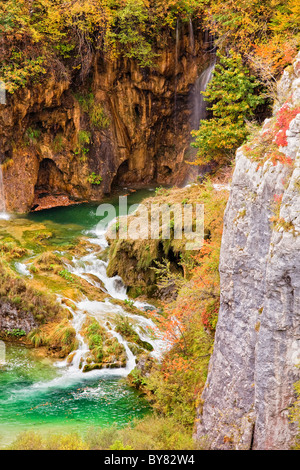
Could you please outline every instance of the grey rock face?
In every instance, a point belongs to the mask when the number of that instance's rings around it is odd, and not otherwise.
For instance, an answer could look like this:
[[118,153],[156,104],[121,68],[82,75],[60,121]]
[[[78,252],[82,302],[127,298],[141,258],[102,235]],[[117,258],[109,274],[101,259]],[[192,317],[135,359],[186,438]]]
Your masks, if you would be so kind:
[[[235,169],[229,199],[224,218],[224,226],[220,262],[221,288],[221,304],[213,354],[210,362],[208,378],[202,397],[203,405],[199,412],[196,430],[196,438],[207,437],[212,449],[288,449],[292,444],[296,431],[295,425],[290,422],[288,409],[295,399],[294,384],[300,378],[298,365],[300,360],[300,117],[300,113],[291,121],[287,135],[288,146],[279,149],[293,160],[293,165],[273,164],[268,160],[258,169],[257,163],[244,155],[242,149],[237,152]],[[300,54],[291,71],[285,74],[279,85],[277,112],[290,94],[291,107],[300,103]],[[282,197],[277,227],[273,227],[270,219],[274,214],[274,202]]]
[[10,332],[15,329],[24,330],[27,334],[32,330],[38,326],[38,325],[32,314],[25,312],[20,311],[13,306],[8,302],[5,301],[0,303],[0,331]]

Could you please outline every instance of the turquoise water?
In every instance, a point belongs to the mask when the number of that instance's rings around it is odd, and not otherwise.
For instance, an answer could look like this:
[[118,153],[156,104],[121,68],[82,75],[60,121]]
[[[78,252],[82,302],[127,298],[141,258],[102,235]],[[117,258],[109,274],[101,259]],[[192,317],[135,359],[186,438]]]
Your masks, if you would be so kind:
[[[153,195],[153,191],[148,189],[144,189],[129,193],[125,192],[112,198],[101,201],[101,203],[90,203],[77,205],[73,205],[66,207],[60,207],[31,213],[26,216],[26,219],[34,223],[42,223],[49,226],[50,229],[54,229],[54,238],[51,239],[51,243],[55,242],[59,245],[70,242],[75,236],[87,235],[101,222],[102,218],[97,214],[97,210],[100,204],[110,204],[114,207],[116,216],[119,216],[119,196],[127,196],[128,210],[133,206],[140,203],[144,199]],[[111,221],[114,217],[113,213],[106,217],[107,221]]]
[[2,448],[11,443],[19,433],[26,431],[37,431],[44,435],[51,433],[74,432],[84,435],[90,427],[101,427],[111,425],[115,423],[120,426],[129,422],[134,418],[143,417],[149,410],[148,404],[134,390],[130,388],[117,376],[94,377],[87,374],[80,374],[76,377],[68,377],[49,360],[36,357],[32,351],[20,346],[14,346],[7,344],[6,349],[7,364],[0,372],[0,447]]
[[[70,374],[67,367],[63,367],[49,359],[39,357],[35,350],[29,350],[24,347],[6,343],[6,365],[0,369],[0,447],[3,448],[11,443],[21,431],[37,431],[43,434],[67,432],[77,432],[83,434],[92,426],[101,427],[116,424],[120,426],[124,425],[135,418],[140,418],[150,411],[147,402],[134,390],[128,387],[120,375],[101,375],[101,371],[96,371],[84,374],[80,372]],[[51,243],[59,246],[69,243],[77,237],[84,236],[97,236],[93,231],[100,219],[96,214],[98,204],[82,204],[33,213],[26,216],[26,221],[33,224],[42,223],[52,232]],[[152,194],[147,190],[129,194],[128,204],[137,204],[144,198]],[[118,197],[105,202],[111,202],[118,209]]]

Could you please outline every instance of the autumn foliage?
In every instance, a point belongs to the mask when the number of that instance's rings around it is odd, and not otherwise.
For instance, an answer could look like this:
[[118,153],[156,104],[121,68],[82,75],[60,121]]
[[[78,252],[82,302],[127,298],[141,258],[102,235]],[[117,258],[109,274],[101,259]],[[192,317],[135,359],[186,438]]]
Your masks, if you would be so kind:
[[232,47],[247,59],[254,72],[259,74],[263,80],[276,79],[282,72],[284,67],[291,62],[297,51],[300,37],[300,6],[298,0],[252,0],[215,0],[208,3],[208,7],[205,12],[206,23],[210,29],[216,36],[217,44],[222,51]]
[[51,70],[73,79],[78,77],[82,80],[88,76],[96,52],[105,55],[108,59],[118,56],[133,58],[143,67],[155,65],[156,48],[164,43],[165,36],[171,37],[178,18],[183,22],[200,15],[202,3],[195,0],[74,0],[68,2],[62,0],[9,0],[0,3],[0,78],[5,82],[7,91],[12,93],[36,80],[41,80],[46,72]]
[[198,149],[197,158],[196,163],[202,164],[208,161],[213,160],[220,164],[229,163],[232,159],[236,148],[242,144],[248,134],[248,130],[246,124],[246,120],[250,120],[255,114],[255,109],[265,101],[264,95],[260,93],[261,85],[259,81],[250,72],[249,68],[243,63],[243,59],[241,55],[231,50],[227,57],[217,53],[218,63],[215,68],[213,79],[208,85],[206,91],[203,92],[204,98],[209,103],[208,108],[212,115],[211,119],[205,120],[201,120],[199,129],[191,132],[195,139],[192,145]]
[[287,138],[286,133],[292,120],[300,113],[300,106],[292,107],[286,102],[280,109],[277,114],[277,117],[274,128],[276,133],[275,138],[275,143],[279,146],[283,147],[287,146]]
[[292,166],[294,162],[292,158],[287,154],[284,148],[288,145],[287,136],[287,132],[293,119],[300,113],[300,107],[291,105],[288,100],[281,106],[276,115],[266,122],[261,130],[256,134],[249,136],[249,142],[243,146],[243,150],[246,155],[253,160],[258,162],[258,168],[262,166],[266,161],[270,161],[274,166],[280,163],[288,166]]
[[203,203],[205,208],[205,226],[208,230],[206,239],[201,250],[195,253],[187,253],[181,257],[184,268],[185,277],[184,281],[178,290],[176,300],[164,305],[164,315],[153,313],[153,317],[159,325],[159,329],[164,331],[165,338],[169,343],[171,348],[164,358],[162,362],[146,381],[146,390],[154,408],[161,413],[174,415],[182,423],[189,426],[194,423],[197,400],[204,385],[217,321],[220,301],[219,260],[223,221],[223,215],[228,194],[226,190],[216,191],[211,182],[207,181],[203,186],[198,201]]

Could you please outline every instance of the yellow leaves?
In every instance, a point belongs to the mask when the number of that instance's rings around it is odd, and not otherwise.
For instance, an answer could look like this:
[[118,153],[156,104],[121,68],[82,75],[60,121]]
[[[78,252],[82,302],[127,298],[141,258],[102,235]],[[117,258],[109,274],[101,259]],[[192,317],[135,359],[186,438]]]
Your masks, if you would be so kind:
[[260,46],[263,44],[272,44],[278,34],[279,40],[279,44],[284,44],[287,39],[293,40],[299,44],[300,10],[300,4],[299,0],[267,0],[263,2],[259,0],[249,1],[228,0],[224,2],[223,0],[215,0],[211,2],[210,11],[210,15],[206,15],[206,21],[212,30],[218,33],[219,41],[221,48],[229,44],[247,56],[253,49],[253,45]]

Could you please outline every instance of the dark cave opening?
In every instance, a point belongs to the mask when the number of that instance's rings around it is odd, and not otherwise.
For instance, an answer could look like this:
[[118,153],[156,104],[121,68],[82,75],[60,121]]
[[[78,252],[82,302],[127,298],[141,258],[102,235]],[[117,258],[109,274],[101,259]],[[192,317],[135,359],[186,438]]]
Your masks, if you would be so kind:
[[64,181],[62,171],[57,166],[53,160],[46,158],[40,162],[36,185],[34,188],[34,198],[31,211],[39,210],[43,208],[47,208],[59,205],[66,205],[66,200],[68,200],[66,185]]
[[179,273],[182,275],[184,274],[183,268],[181,262],[181,254],[179,251],[178,253],[174,252],[173,248],[169,247],[167,254],[164,247],[164,246],[162,242],[160,242],[158,248],[158,257],[162,263],[165,260],[170,262],[170,267],[172,271]]
[[37,182],[35,186],[35,192],[38,192],[40,194],[52,194],[60,192],[60,193],[65,191],[65,185],[63,179],[63,173],[59,169],[53,160],[45,158],[40,163],[38,174]]
[[113,180],[111,184],[111,188],[112,190],[116,188],[121,187],[124,183],[124,177],[129,171],[129,160],[127,159],[120,165],[115,176],[114,176]]

